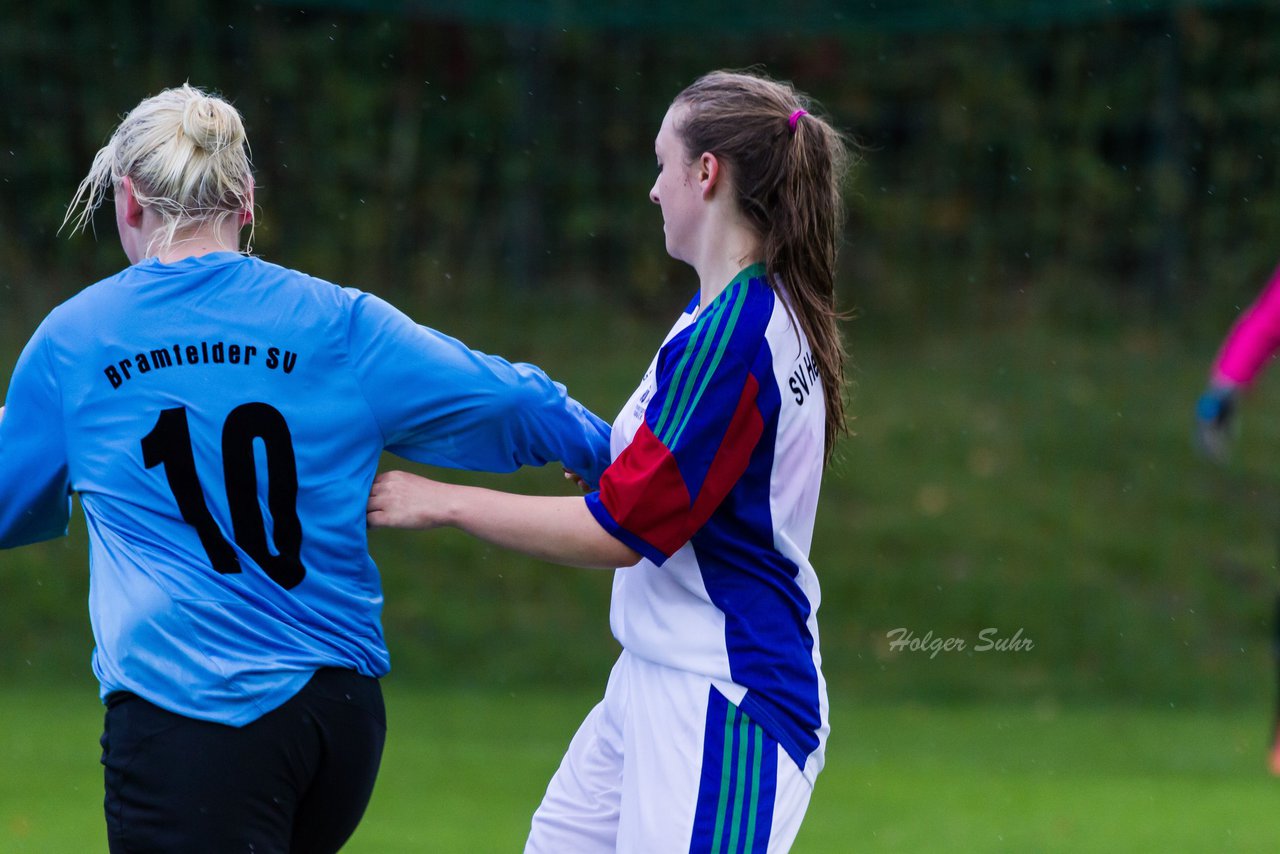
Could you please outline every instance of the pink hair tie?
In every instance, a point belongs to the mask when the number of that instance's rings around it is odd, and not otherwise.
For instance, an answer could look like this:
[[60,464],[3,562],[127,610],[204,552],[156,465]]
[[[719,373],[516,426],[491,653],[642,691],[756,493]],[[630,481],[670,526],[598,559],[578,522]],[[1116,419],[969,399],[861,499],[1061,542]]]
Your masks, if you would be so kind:
[[800,117],[808,114],[806,110],[802,109],[798,109],[789,116],[789,131],[791,135],[795,134],[797,123]]

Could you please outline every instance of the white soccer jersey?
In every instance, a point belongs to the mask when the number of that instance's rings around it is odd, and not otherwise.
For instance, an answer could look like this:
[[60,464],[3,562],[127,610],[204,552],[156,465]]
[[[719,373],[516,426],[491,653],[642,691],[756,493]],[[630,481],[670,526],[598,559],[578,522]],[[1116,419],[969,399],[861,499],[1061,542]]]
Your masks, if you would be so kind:
[[821,769],[828,726],[825,682],[821,672],[816,613],[820,598],[818,582],[808,559],[824,459],[825,399],[812,350],[766,279],[762,264],[747,268],[701,313],[696,298],[677,321],[637,389],[614,423],[611,442],[614,461],[587,502],[598,522],[644,557],[637,566],[616,572],[611,611],[612,632],[627,651],[649,661],[703,675],[782,746],[812,783]]

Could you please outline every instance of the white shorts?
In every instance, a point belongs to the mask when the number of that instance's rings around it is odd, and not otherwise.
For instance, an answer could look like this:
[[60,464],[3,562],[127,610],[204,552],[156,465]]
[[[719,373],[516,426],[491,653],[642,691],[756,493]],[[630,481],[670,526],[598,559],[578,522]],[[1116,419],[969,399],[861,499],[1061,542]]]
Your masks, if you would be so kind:
[[602,854],[606,852],[718,854],[771,854],[790,850],[811,797],[812,786],[778,743],[730,702],[704,677],[646,662],[624,651],[611,672],[604,699],[590,712],[575,735],[534,816],[525,854]]

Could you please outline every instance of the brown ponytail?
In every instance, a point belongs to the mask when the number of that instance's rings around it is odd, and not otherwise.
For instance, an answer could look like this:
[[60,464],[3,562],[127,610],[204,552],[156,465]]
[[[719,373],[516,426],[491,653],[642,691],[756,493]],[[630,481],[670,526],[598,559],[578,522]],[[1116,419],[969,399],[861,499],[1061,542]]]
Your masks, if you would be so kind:
[[841,188],[848,162],[848,149],[840,134],[824,119],[813,114],[811,102],[787,83],[748,73],[715,71],[700,78],[678,95],[673,103],[689,107],[676,129],[691,156],[709,151],[726,164],[741,210],[761,237],[766,269],[785,290],[784,305],[810,344],[819,367],[826,399],[826,456],[828,461],[836,439],[847,430],[844,394],[845,354],[838,323],[844,317],[835,305],[835,262],[844,215]]

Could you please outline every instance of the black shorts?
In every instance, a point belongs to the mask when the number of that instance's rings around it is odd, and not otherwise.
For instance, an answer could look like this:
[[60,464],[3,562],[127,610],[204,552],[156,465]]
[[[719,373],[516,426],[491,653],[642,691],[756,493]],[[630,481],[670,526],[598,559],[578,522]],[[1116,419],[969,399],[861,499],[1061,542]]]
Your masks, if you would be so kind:
[[370,799],[385,742],[386,719],[379,681],[348,670],[322,669],[288,703],[241,728],[183,717],[164,710],[129,692],[116,692],[107,697],[102,762],[105,768],[105,813],[111,854],[142,852],[302,854],[337,851],[355,830]]

